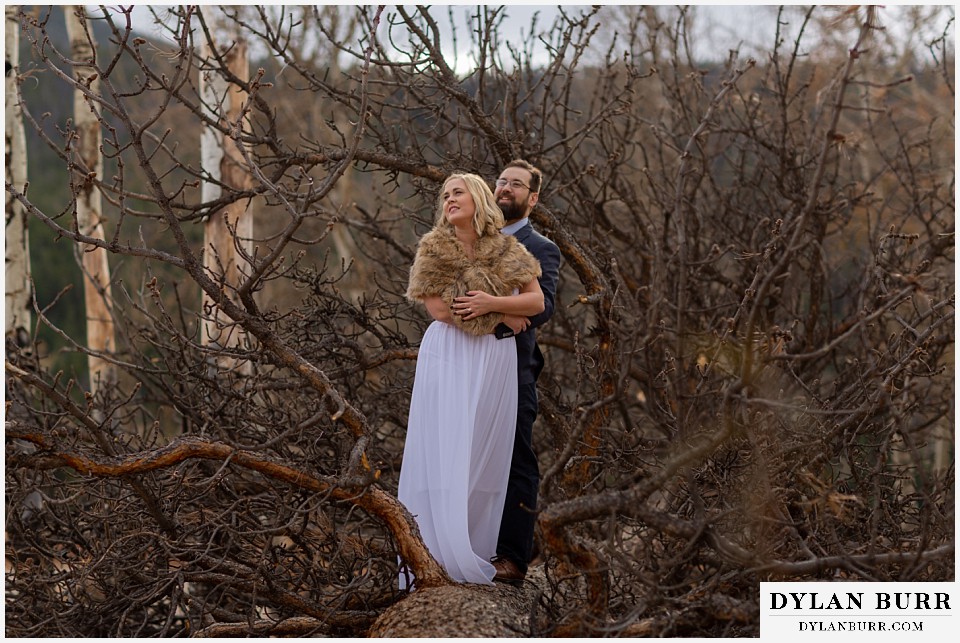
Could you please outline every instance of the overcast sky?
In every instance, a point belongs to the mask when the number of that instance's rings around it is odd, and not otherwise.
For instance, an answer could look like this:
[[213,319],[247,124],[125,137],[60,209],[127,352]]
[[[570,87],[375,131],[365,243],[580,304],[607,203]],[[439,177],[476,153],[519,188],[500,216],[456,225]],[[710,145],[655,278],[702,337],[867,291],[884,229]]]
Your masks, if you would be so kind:
[[[741,3],[717,3],[693,5],[696,17],[692,42],[696,59],[718,61],[726,58],[729,51],[739,47],[742,56],[764,57],[771,47],[776,26],[777,12],[775,5],[745,4]],[[518,43],[530,27],[532,16],[539,14],[538,29],[547,29],[557,14],[558,4],[510,3],[504,9],[505,15],[498,32],[502,40]],[[888,32],[904,42],[909,42],[922,55],[926,54],[925,44],[942,33],[953,14],[953,9],[943,9],[942,14],[929,28],[926,33],[899,33],[907,22],[901,18],[904,6],[890,4],[880,6],[881,19]],[[452,7],[451,14],[458,23],[457,71],[463,73],[472,69],[474,61],[465,48],[469,41],[467,16],[476,10],[476,3],[455,3],[431,6],[441,25],[446,26],[447,9]],[[135,25],[155,36],[158,32],[151,25],[152,19],[145,5],[135,10]],[[559,3],[563,10],[575,15],[585,9],[586,5]],[[789,12],[791,24],[784,27],[788,34],[800,24],[798,11]],[[451,34],[447,33],[446,45],[449,61],[453,63],[454,55]],[[540,46],[538,52],[544,62],[548,55],[545,47]],[[337,2],[332,4],[355,6],[355,3]],[[841,8],[834,7],[823,10],[840,12]],[[620,25],[609,24],[603,26],[614,29]],[[393,10],[394,5],[388,5],[388,12]],[[96,13],[97,9],[90,7],[90,11]],[[641,3],[617,3],[609,5]]]

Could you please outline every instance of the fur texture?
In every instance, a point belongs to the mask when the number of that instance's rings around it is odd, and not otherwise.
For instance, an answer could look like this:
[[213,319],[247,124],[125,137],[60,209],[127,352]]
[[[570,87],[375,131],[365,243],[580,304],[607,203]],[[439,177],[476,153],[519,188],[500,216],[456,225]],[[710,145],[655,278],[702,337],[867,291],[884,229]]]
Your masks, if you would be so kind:
[[[475,259],[468,258],[457,240],[453,229],[434,229],[421,238],[410,274],[410,279],[406,295],[409,300],[419,300],[429,296],[440,296],[447,305],[452,305],[454,298],[473,290],[481,290],[495,296],[506,296],[541,274],[539,263],[513,236],[500,234],[480,237],[475,243]],[[503,318],[501,313],[490,313],[464,322],[459,315],[454,315],[454,325],[473,335],[490,334]]]

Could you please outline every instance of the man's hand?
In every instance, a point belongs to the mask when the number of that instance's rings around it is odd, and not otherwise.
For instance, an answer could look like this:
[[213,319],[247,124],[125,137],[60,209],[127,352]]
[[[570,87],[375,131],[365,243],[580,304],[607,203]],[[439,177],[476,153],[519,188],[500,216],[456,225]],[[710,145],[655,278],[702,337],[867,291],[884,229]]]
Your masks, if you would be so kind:
[[527,329],[530,325],[529,317],[512,315],[504,315],[502,322],[513,330],[514,334],[518,334]]

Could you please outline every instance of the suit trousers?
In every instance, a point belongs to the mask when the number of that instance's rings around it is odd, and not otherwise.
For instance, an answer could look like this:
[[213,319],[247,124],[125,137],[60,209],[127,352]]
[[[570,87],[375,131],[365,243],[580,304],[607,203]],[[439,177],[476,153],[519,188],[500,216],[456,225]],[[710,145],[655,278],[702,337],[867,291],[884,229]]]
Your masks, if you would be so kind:
[[526,572],[532,556],[539,480],[539,468],[532,442],[532,429],[538,413],[538,400],[536,382],[519,385],[517,420],[512,459],[502,520],[498,539],[497,554],[516,563],[522,571]]

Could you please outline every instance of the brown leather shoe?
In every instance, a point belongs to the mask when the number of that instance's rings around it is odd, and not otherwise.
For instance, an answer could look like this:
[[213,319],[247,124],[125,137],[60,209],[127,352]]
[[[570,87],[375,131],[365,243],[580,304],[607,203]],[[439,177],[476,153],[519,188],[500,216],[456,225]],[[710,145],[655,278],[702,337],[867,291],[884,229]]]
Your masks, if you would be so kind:
[[497,556],[490,561],[494,565],[496,572],[493,580],[497,582],[502,582],[510,584],[516,587],[521,587],[526,574],[511,560],[503,557]]

